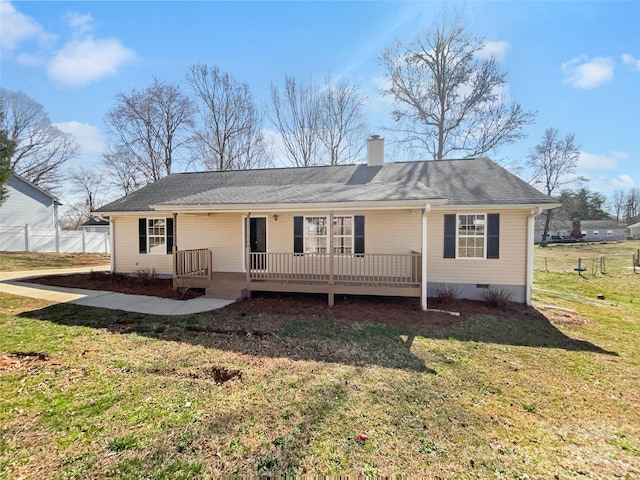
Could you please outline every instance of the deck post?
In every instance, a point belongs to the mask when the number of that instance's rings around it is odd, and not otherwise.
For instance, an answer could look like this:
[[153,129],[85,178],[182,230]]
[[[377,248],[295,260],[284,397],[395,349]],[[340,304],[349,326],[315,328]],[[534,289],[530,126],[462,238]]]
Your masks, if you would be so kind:
[[[330,211],[329,217],[328,234],[328,238],[329,260],[329,285],[334,284],[334,259],[333,236],[333,226],[334,212]],[[333,301],[332,294],[330,294],[329,301],[329,306],[333,305]]]
[[249,282],[251,278],[250,252],[250,212],[247,213],[245,220],[245,261],[246,281]]
[[173,233],[172,231],[173,239],[172,253],[173,261],[173,289],[177,289],[177,253],[178,249],[177,242],[177,213],[174,212],[172,216],[173,216]]
[[430,204],[426,204],[422,213],[422,220],[421,259],[421,271],[422,275],[421,284],[421,306],[423,311],[427,311],[428,307],[428,300],[427,302],[428,294],[427,259],[427,219],[431,206]]

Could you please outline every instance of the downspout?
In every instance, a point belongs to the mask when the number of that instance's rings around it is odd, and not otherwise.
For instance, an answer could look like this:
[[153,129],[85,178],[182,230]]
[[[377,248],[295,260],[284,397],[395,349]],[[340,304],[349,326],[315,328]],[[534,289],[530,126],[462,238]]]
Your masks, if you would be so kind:
[[115,267],[116,263],[115,262],[116,258],[115,247],[115,218],[111,217],[109,220],[110,254],[110,271],[115,274]]
[[427,220],[428,214],[431,208],[431,204],[425,204],[422,214],[422,242],[421,249],[422,253],[421,258],[421,306],[423,311],[428,311],[428,303],[427,299],[428,291],[427,264]]
[[540,215],[544,211],[544,207],[538,207],[532,210],[527,220],[527,246],[525,290],[526,290],[526,297],[525,302],[527,306],[531,306],[533,282],[534,252],[534,243],[535,221],[536,216]]

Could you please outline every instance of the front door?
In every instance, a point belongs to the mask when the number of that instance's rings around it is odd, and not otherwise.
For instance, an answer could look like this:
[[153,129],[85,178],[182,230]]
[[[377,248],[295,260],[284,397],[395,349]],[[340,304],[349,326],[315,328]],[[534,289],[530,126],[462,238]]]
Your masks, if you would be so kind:
[[[253,253],[266,253],[267,249],[266,234],[266,217],[257,217],[255,218],[250,218],[250,251]],[[267,270],[267,255],[251,255],[251,270]]]

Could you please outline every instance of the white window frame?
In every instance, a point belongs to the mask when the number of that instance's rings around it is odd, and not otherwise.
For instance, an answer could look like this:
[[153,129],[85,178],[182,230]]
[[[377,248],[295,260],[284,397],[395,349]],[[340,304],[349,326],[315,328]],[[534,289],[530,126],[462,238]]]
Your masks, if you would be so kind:
[[[146,234],[147,238],[146,242],[147,250],[147,254],[158,255],[166,255],[167,251],[167,231],[166,218],[146,218]],[[153,247],[157,249],[161,246],[163,251],[152,251],[152,239],[158,239],[163,241],[160,243],[156,243]],[[156,229],[162,228],[164,232],[163,234],[153,233],[152,232],[151,228]],[[154,225],[157,222],[162,222],[162,226],[158,227]]]
[[[456,215],[456,259],[473,260],[483,260],[487,258],[487,213],[460,213]],[[483,217],[484,226],[482,235],[461,235],[460,233],[461,217],[470,217],[468,216],[479,217]],[[483,243],[482,256],[460,256],[460,238],[482,238]],[[468,253],[469,248],[465,247],[465,248]],[[475,250],[476,247],[471,247]]]
[[[312,215],[308,216],[304,216],[303,232],[304,254],[329,254],[329,235],[333,235],[333,243],[334,255],[353,255],[355,239],[355,220],[353,215],[334,215],[333,220],[334,224],[329,226],[329,215]],[[351,233],[347,234],[343,233],[339,234],[334,234],[334,228],[340,225],[335,224],[337,219],[347,219],[348,217],[351,221]],[[324,235],[310,234],[309,227],[311,219],[323,219],[325,226],[325,231]],[[335,240],[339,238],[346,239],[350,239],[351,247],[344,247],[349,252],[336,252],[336,248],[342,248],[336,246]],[[324,238],[325,248],[316,246],[312,252],[309,245],[315,244],[317,238]]]
[[592,233],[593,236],[599,236],[599,232],[598,230],[594,230]]
[[[332,230],[333,239],[332,243],[334,252],[334,255],[353,255],[354,247],[354,233],[355,223],[354,216],[350,215],[334,215],[333,219],[334,223]],[[351,231],[349,234],[345,233],[335,234],[335,227],[341,227],[345,230],[345,224],[336,224],[336,220],[340,219],[343,220],[350,219],[350,227]],[[344,241],[339,245],[335,244],[337,239],[344,239],[342,240],[350,239],[350,246],[343,246]],[[343,250],[345,251],[336,251],[337,249]]]

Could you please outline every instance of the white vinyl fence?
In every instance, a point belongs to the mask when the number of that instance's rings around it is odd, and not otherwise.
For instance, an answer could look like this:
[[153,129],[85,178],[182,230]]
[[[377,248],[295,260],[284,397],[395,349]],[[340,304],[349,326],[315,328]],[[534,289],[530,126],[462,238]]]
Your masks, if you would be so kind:
[[0,225],[0,251],[54,252],[63,253],[110,253],[109,233],[74,231],[32,228],[28,225],[18,226],[12,226]]

